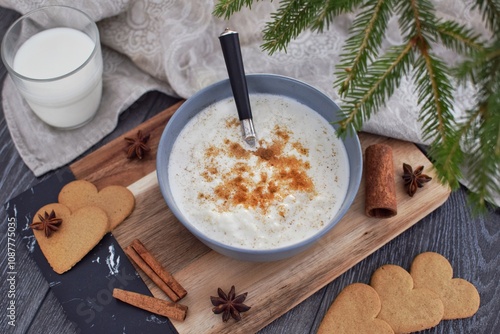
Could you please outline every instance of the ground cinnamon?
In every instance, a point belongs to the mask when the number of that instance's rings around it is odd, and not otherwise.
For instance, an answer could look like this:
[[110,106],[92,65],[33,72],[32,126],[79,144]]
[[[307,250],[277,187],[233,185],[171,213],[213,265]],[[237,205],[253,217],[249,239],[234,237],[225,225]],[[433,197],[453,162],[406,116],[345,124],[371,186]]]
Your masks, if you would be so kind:
[[367,216],[378,218],[388,218],[397,215],[397,204],[392,148],[384,144],[374,144],[366,148],[365,153],[365,163],[364,167],[365,179],[365,212]]
[[173,320],[183,321],[186,317],[188,307],[184,305],[163,300],[134,292],[124,290],[115,288],[113,291],[113,297],[126,303],[150,312],[167,317]]
[[124,248],[125,252],[130,259],[166,294],[173,302],[177,302],[180,298],[151,268],[137,253],[131,246]]
[[156,274],[162,281],[166,283],[171,290],[181,299],[187,295],[187,291],[182,287],[168,271],[163,268],[163,267],[156,259],[146,248],[139,239],[135,239],[130,245],[137,253],[141,258]]

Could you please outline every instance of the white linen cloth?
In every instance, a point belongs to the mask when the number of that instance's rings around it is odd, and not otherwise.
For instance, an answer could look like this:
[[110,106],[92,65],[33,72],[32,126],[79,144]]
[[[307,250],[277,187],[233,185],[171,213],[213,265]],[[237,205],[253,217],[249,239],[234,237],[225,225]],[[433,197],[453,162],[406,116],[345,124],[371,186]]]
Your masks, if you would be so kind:
[[[306,31],[290,44],[286,52],[278,52],[271,56],[261,49],[262,31],[272,12],[279,6],[279,2],[255,2],[251,10],[245,9],[235,15],[228,21],[212,16],[215,0],[103,0],[99,1],[39,0],[0,0],[0,6],[14,9],[22,14],[45,5],[63,4],[78,8],[85,12],[98,23],[103,47],[104,65],[103,98],[97,115],[92,122],[79,129],[68,131],[56,130],[42,123],[29,109],[16,90],[10,78],[5,79],[3,90],[3,104],[6,120],[15,145],[27,166],[38,176],[64,165],[74,159],[113,130],[117,123],[119,114],[147,91],[157,90],[173,96],[188,98],[200,89],[228,77],[217,37],[227,26],[239,32],[246,73],[271,73],[289,76],[303,81],[319,89],[341,105],[338,95],[333,86],[336,65],[354,15],[345,15],[338,17],[328,30],[320,34]],[[421,133],[421,125],[417,120],[419,111],[415,87],[410,78],[406,78],[385,107],[363,126],[365,131],[424,144]],[[446,19],[453,19],[482,34],[486,33],[480,14],[471,10],[472,1],[434,0],[438,15]],[[455,97],[454,112],[458,115],[472,105],[473,89],[458,88]],[[390,22],[384,46],[399,44],[401,40],[397,21],[394,17]],[[437,46],[434,51],[449,62],[455,62],[459,57],[452,52]],[[500,206],[500,197],[496,201]]]

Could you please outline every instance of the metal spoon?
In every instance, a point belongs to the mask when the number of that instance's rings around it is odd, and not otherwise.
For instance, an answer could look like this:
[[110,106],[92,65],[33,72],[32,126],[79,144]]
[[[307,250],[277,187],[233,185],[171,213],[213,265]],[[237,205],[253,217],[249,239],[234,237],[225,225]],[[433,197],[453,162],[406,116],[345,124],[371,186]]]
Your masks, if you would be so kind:
[[238,33],[227,28],[219,37],[224,57],[235,102],[242,128],[242,132],[244,141],[253,147],[256,145],[256,134],[253,122],[251,108],[249,98],[247,85],[243,63],[239,40]]

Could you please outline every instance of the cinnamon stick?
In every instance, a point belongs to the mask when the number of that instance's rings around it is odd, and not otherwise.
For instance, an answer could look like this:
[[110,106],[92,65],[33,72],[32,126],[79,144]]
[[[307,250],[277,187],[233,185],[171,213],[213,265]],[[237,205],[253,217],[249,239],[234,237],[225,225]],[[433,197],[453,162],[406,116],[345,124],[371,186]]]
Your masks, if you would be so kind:
[[128,257],[152,280],[174,303],[181,299],[150,267],[137,253],[131,246],[127,246],[124,250]]
[[397,203],[395,183],[392,149],[390,146],[383,144],[373,144],[366,148],[365,153],[365,214],[370,217],[381,218],[388,218],[397,215]]
[[181,299],[187,295],[187,291],[182,287],[168,271],[163,268],[163,267],[156,259],[146,248],[139,239],[135,239],[130,245],[137,253],[149,266],[169,287],[177,296]]
[[150,312],[167,317],[174,320],[183,321],[186,317],[188,307],[181,304],[175,303],[141,294],[116,288],[113,288],[113,297],[126,303]]

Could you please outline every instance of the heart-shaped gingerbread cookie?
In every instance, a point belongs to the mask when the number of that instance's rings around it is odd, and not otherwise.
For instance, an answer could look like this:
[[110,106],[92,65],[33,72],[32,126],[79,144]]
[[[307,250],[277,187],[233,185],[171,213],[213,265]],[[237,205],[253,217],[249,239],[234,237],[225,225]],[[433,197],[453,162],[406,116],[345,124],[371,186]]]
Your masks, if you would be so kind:
[[99,191],[93,183],[83,180],[78,180],[69,183],[62,188],[58,197],[58,202],[64,204],[72,211],[89,206],[96,206],[105,211],[108,216],[110,225],[110,231],[120,224],[125,218],[129,216],[133,209],[135,204],[135,199],[132,193],[126,187],[114,185],[106,187]]
[[53,209],[56,217],[62,219],[62,223],[58,226],[58,230],[53,232],[50,237],[46,237],[44,230],[33,230],[34,234],[42,252],[55,272],[61,274],[69,270],[85,256],[89,251],[93,249],[108,231],[108,218],[105,212],[101,209],[97,207],[87,207],[71,212],[69,208],[59,203],[53,203],[44,206],[38,210],[33,219],[33,223],[40,222],[39,216],[44,217],[46,212],[49,216]]
[[393,265],[384,265],[375,271],[371,279],[370,285],[375,289],[379,296],[381,301],[381,311],[377,317],[387,322],[396,333],[405,333],[423,330],[436,326],[442,318],[444,311],[443,303],[437,294],[426,288],[414,288],[413,280],[410,274],[406,270],[399,266]]
[[478,292],[474,285],[463,279],[457,278],[453,278],[453,270],[451,265],[447,259],[438,253],[430,252],[426,252],[418,255],[414,260],[411,266],[410,273],[413,279],[416,288],[423,287],[430,289],[439,295],[444,305],[444,312],[443,319],[457,319],[469,317],[476,313],[480,304],[480,297]]
[[389,324],[382,320],[376,318],[381,308],[381,302],[377,293],[371,286],[360,283],[354,283],[344,288],[337,297],[330,307],[322,321],[318,330],[318,334],[322,334],[333,333],[337,334],[350,333],[371,333],[376,334],[381,333],[385,333],[389,334],[394,332]]

